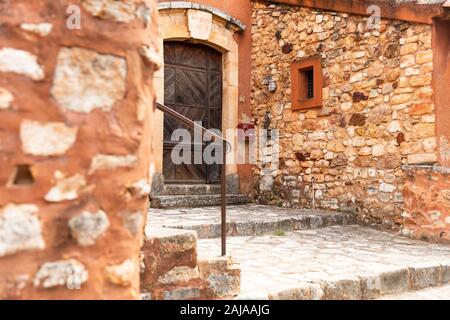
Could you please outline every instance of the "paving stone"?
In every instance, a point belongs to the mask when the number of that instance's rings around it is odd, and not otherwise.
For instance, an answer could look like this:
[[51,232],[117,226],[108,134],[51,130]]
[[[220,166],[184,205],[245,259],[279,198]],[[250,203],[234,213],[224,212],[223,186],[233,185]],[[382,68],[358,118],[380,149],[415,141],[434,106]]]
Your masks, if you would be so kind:
[[[413,289],[410,274],[411,268],[427,267],[422,272],[416,272],[418,283],[433,284],[428,279],[432,269],[449,264],[450,246],[409,239],[390,233],[354,225],[285,232],[283,236],[268,235],[258,236],[234,237],[228,238],[228,254],[239,263],[241,270],[241,293],[238,299],[305,299],[308,295],[305,283],[315,284],[314,292],[309,294],[309,299],[372,299],[384,294],[403,292]],[[200,259],[218,256],[220,252],[220,239],[200,239],[197,245]]]

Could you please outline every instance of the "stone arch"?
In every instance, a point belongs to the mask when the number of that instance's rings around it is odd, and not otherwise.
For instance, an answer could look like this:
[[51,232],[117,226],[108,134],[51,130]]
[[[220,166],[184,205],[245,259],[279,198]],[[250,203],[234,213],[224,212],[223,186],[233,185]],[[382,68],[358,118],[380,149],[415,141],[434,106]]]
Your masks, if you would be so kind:
[[[234,38],[235,33],[245,30],[245,26],[238,20],[224,12],[212,7],[189,2],[164,2],[158,4],[159,14],[159,32],[160,60],[164,61],[163,43],[168,40],[175,41],[189,41],[193,43],[200,43],[211,47],[221,52],[223,56],[223,73],[222,130],[236,128],[238,123],[238,68],[239,58],[238,45]],[[163,114],[157,110],[154,116],[154,128],[158,128],[157,132],[153,131],[153,141],[152,146],[154,157],[151,167],[152,175],[152,193],[158,193],[164,182],[162,174]],[[158,101],[163,102],[164,98],[164,66],[156,73],[154,79],[155,91]],[[227,165],[227,176],[237,177],[237,165]]]

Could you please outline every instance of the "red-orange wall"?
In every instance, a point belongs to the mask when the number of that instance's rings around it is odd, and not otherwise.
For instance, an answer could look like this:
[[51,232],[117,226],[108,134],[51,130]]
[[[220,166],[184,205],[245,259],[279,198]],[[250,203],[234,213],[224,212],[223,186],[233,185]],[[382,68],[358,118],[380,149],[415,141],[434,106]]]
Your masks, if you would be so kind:
[[434,73],[433,77],[436,111],[436,126],[438,143],[439,159],[441,165],[446,166],[450,166],[450,96],[449,92],[450,88],[450,21],[446,21],[436,20],[434,26],[433,34],[434,40]]
[[[242,114],[244,113],[251,118],[250,100],[251,52],[252,47],[251,38],[251,5],[250,0],[195,0],[190,2],[203,4],[211,6],[221,10],[241,21],[247,27],[245,31],[241,33],[236,33],[235,38],[239,47],[239,96],[245,101],[239,103],[239,120],[242,120]],[[241,180],[241,191],[246,192],[252,190],[252,183],[253,179],[251,170],[252,166],[250,165],[240,165],[238,169]],[[158,2],[169,2],[167,1],[159,0]]]

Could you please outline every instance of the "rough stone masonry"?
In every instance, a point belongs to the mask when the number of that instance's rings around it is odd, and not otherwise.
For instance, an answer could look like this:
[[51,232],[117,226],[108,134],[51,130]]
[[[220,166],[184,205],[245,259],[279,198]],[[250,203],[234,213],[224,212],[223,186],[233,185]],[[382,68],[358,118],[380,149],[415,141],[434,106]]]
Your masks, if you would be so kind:
[[157,11],[153,0],[80,0],[76,1],[30,0],[0,1],[0,299],[88,299],[139,299],[139,250],[141,246],[148,192],[149,142],[149,116],[153,99],[153,73],[157,67],[156,17]]
[[[267,165],[259,164],[255,170],[258,199],[262,202],[271,202],[281,206],[310,207],[334,210],[350,210],[358,212],[363,219],[395,227],[403,223],[405,173],[401,166],[437,162],[435,116],[432,84],[433,58],[431,25],[384,19],[375,29],[364,16],[254,1],[252,20],[253,49],[252,54],[252,110],[260,125],[265,125],[280,132],[280,164],[278,170],[266,171]],[[323,70],[323,104],[321,108],[293,111],[291,97],[291,63],[314,56],[320,57]],[[277,83],[277,91],[270,92],[267,85],[268,79]]]

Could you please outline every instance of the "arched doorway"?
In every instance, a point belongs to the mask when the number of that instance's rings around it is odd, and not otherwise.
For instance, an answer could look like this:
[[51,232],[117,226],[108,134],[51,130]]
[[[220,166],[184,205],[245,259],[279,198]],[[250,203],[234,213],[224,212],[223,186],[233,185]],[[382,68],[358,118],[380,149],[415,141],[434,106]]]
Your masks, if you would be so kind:
[[[229,129],[237,128],[238,121],[239,90],[238,86],[239,62],[238,45],[235,39],[236,33],[244,31],[245,27],[240,21],[221,11],[216,8],[208,7],[199,8],[195,3],[175,1],[177,2],[162,2],[158,3],[159,10],[160,54],[160,60],[164,61],[166,57],[164,43],[172,42],[185,43],[202,43],[204,48],[211,50],[215,49],[221,56],[222,77],[221,81],[222,87],[221,104],[222,108],[220,129],[224,132]],[[151,114],[152,128],[152,137],[150,145],[152,152],[150,169],[151,175],[151,192],[153,196],[157,196],[166,194],[165,186],[169,184],[171,179],[164,174],[164,149],[164,119],[168,118],[161,112],[157,110]],[[239,193],[239,185],[238,166],[233,160],[235,155],[231,152],[228,156],[226,172],[229,193]],[[158,102],[164,103],[166,81],[165,76],[165,68],[161,68],[154,76],[154,85]],[[234,145],[235,137],[226,139]],[[200,17],[202,23],[198,23]]]
[[[164,104],[192,120],[200,122],[205,128],[222,130],[222,93],[223,89],[222,72],[222,53],[206,45],[177,41],[165,41],[164,46]],[[183,183],[201,183],[214,184],[220,181],[218,165],[208,165],[203,162],[194,161],[194,150],[201,151],[206,147],[206,142],[193,141],[187,146],[191,153],[191,163],[174,164],[171,157],[172,151],[177,143],[171,140],[173,131],[179,128],[186,128],[175,119],[167,116],[164,118],[163,171],[166,184]],[[193,131],[190,136],[194,137]]]

